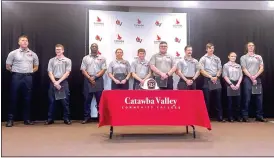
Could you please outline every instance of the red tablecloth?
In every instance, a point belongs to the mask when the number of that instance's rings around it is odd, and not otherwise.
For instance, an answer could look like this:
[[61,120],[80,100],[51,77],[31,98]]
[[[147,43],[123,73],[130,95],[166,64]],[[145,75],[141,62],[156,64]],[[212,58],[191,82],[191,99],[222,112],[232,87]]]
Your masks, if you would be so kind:
[[204,98],[202,91],[198,90],[131,90],[107,90],[103,91],[99,107],[100,118],[99,127],[106,125],[117,126],[142,125],[162,125],[181,126],[194,125],[204,127],[211,130],[211,125],[205,103]]

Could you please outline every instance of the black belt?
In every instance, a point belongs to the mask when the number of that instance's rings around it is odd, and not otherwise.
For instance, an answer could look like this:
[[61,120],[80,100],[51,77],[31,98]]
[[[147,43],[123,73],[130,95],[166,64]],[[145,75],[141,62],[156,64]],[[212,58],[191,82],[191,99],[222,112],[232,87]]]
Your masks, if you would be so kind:
[[15,75],[28,76],[32,76],[34,74],[32,73],[23,73],[13,72],[11,73]]

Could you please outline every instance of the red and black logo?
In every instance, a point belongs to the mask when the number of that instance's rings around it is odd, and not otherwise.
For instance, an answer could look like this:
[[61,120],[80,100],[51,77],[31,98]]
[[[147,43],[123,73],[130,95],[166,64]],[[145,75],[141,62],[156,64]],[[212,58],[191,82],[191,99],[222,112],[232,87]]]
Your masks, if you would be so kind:
[[98,15],[97,18],[95,22],[94,23],[95,26],[103,26],[104,24],[102,21],[102,20]]
[[177,37],[175,37],[174,41],[178,43],[182,42],[180,41],[182,40]]
[[162,23],[161,23],[157,20],[155,23],[155,25],[161,27]]
[[101,41],[102,39],[103,38],[98,35],[96,35],[95,38],[97,41]]
[[142,22],[138,17],[137,22],[137,23],[133,25],[137,28],[141,28],[144,27],[144,23],[143,25]]
[[175,23],[173,26],[175,28],[181,28],[183,26],[179,23],[181,22],[176,18]]
[[101,55],[102,54],[98,49],[98,55]]
[[116,21],[116,25],[117,25],[121,26],[122,24],[122,22],[121,21],[117,19]]
[[137,42],[141,43],[142,41],[142,39],[141,38],[137,36],[136,38],[136,42]]
[[180,55],[180,54],[177,50],[176,52],[176,57],[179,57]]
[[117,36],[116,40],[113,41],[117,44],[121,44],[124,43],[124,40],[123,40],[121,35],[119,34],[117,34]]
[[148,89],[155,89],[156,83],[157,82],[153,79],[149,79],[147,82],[147,85]]
[[161,41],[162,40],[160,36],[158,34],[156,37],[156,41],[155,39],[154,44],[159,44]]

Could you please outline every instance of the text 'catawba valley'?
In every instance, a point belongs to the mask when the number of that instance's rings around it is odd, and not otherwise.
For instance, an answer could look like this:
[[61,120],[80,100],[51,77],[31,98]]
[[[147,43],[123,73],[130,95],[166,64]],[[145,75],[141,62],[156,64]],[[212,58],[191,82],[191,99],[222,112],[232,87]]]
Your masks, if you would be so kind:
[[134,98],[126,97],[125,99],[125,103],[128,104],[155,104],[170,105],[176,105],[177,101],[176,99],[170,99],[169,97],[165,97],[161,98],[162,97],[147,98],[149,97],[141,98]]

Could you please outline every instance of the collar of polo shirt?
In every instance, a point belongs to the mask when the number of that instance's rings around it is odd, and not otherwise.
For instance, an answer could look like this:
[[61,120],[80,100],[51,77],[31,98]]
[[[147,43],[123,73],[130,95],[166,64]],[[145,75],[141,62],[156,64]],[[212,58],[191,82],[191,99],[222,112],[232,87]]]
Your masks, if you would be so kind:
[[246,54],[250,57],[255,57],[256,56],[255,52],[253,55],[251,55],[248,53]]
[[205,56],[209,58],[214,58],[215,56],[215,54],[212,54],[212,56],[209,56],[206,52]]
[[163,53],[159,52],[158,55],[161,55],[164,56],[162,55],[167,56],[167,52]]
[[20,48],[20,52],[29,52],[29,48],[23,49],[20,47],[19,50]]
[[184,55],[184,59],[190,61],[194,60],[193,59],[193,57],[191,55],[190,58],[188,58],[185,56]]

